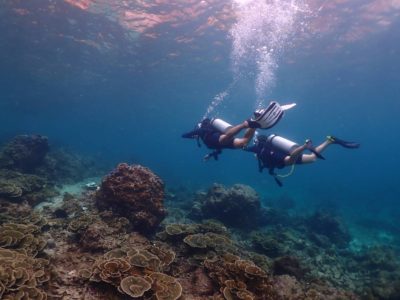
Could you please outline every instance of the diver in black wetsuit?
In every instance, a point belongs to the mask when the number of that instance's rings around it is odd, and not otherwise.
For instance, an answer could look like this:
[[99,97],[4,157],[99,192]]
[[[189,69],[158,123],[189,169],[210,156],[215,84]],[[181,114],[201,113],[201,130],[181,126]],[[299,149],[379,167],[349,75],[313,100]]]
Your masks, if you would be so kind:
[[[207,118],[202,121],[197,128],[189,132],[182,135],[183,138],[201,139],[206,146],[210,149],[216,150],[211,153],[206,155],[203,159],[207,160],[212,157],[213,157],[217,160],[220,153],[222,149],[236,149],[245,147],[253,137],[256,129],[257,124],[252,123],[252,121],[246,121],[230,128],[224,133],[223,133],[216,129],[211,125],[211,120]],[[246,132],[242,138],[235,138],[235,135],[239,133],[242,130],[247,128]]]
[[[325,159],[321,154],[330,144],[337,144],[343,147],[351,149],[359,148],[360,144],[352,142],[348,142],[332,136],[327,136],[327,139],[320,145],[314,148],[311,141],[309,139],[302,145],[298,145],[295,143],[281,137],[275,135],[265,136],[260,134],[255,141],[255,145],[245,148],[243,150],[255,153],[258,160],[260,173],[265,168],[269,169],[269,174],[273,176],[279,186],[282,186],[282,182],[277,177],[287,177],[279,175],[274,172],[274,168],[281,169],[287,166],[293,166],[296,164],[306,164],[315,162],[318,159]],[[306,150],[310,150],[311,154],[302,154]]]
[[[205,161],[212,157],[217,160],[219,155],[223,149],[235,149],[244,148],[252,138],[255,132],[256,128],[260,128],[267,129],[272,127],[282,118],[284,109],[276,102],[272,101],[266,109],[255,110],[254,119],[249,119],[235,126],[232,126],[224,121],[219,119],[205,119],[193,130],[182,135],[183,138],[197,139],[198,143],[200,138],[206,146],[214,151],[204,157]],[[242,129],[247,129],[243,137],[239,138],[235,137]]]

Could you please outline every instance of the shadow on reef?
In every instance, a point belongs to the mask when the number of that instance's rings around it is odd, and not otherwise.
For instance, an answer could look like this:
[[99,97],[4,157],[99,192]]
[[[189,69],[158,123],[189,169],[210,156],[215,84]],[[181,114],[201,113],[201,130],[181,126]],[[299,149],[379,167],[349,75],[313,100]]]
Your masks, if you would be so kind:
[[[309,216],[291,216],[282,210],[263,208],[255,191],[240,184],[230,188],[215,184],[206,192],[193,192],[183,189],[165,191],[163,181],[146,167],[121,164],[104,178],[97,192],[88,190],[79,195],[64,194],[61,206],[45,206],[39,214],[25,202],[18,203],[0,197],[0,299],[102,299],[209,300],[324,299],[398,299],[400,280],[398,253],[386,247],[369,248],[355,253],[348,249],[350,236],[338,217],[318,212]],[[231,222],[233,214],[238,223]],[[190,208],[193,199],[195,208]]]

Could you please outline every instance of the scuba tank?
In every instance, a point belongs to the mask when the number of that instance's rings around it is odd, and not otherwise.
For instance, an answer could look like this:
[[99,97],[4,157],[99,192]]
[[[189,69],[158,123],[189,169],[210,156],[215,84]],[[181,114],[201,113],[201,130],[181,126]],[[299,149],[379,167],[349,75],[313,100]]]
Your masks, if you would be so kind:
[[298,144],[294,142],[277,135],[272,134],[267,137],[267,141],[271,144],[273,148],[284,152],[288,154],[292,153],[293,150],[299,146]]
[[227,131],[228,130],[233,127],[232,125],[228,123],[221,119],[215,118],[213,119],[212,119],[210,123],[213,127],[215,129],[222,133],[226,133]]

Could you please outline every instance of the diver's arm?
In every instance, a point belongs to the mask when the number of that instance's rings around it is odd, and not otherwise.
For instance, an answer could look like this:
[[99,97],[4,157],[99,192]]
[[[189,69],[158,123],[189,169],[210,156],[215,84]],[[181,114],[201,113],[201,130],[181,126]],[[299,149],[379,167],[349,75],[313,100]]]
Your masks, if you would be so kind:
[[258,154],[259,152],[259,146],[257,145],[251,145],[253,146],[249,146],[243,147],[243,150],[248,152],[252,152]]

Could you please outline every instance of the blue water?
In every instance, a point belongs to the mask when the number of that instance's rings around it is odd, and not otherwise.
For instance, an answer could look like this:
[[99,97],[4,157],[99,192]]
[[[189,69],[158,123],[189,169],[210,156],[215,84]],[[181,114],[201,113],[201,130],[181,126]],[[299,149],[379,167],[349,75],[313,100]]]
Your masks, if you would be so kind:
[[[198,30],[212,16],[218,17],[222,9],[231,7],[231,1],[208,1],[206,12],[178,23],[162,23],[140,34],[122,25],[117,16],[121,12],[120,1],[111,1],[108,7],[100,1],[19,1],[7,0],[0,3],[0,121],[0,140],[4,141],[18,133],[38,133],[48,136],[52,143],[66,146],[114,165],[123,161],[148,166],[162,177],[168,186],[184,186],[195,189],[208,187],[213,181],[225,184],[242,183],[251,185],[265,198],[290,195],[306,210],[317,205],[336,205],[348,216],[369,216],[383,219],[394,219],[400,212],[398,202],[400,198],[398,150],[400,146],[399,132],[400,94],[400,29],[399,8],[394,5],[378,13],[390,19],[390,24],[383,26],[368,18],[362,19],[358,0],[321,8],[344,18],[341,23],[326,33],[312,33],[296,41],[276,57],[275,84],[264,92],[265,99],[276,99],[282,103],[295,101],[298,107],[288,112],[279,124],[269,131],[299,142],[311,138],[318,145],[329,134],[360,142],[363,146],[355,151],[333,146],[324,153],[326,160],[310,165],[296,167],[294,174],[285,180],[283,188],[278,187],[270,176],[258,173],[256,159],[247,152],[225,150],[219,161],[202,162],[202,158],[207,152],[206,147],[198,148],[195,141],[181,139],[181,134],[192,129],[201,118],[214,97],[227,88],[234,78],[231,59],[232,39],[229,34],[233,19],[225,20],[226,29]],[[250,116],[255,107],[256,95],[252,73],[258,71],[250,65],[246,71],[251,75],[241,78],[215,112],[230,123],[241,122]],[[159,1],[160,5],[149,8],[149,12],[162,15],[174,9],[196,8],[196,2]],[[351,18],[361,18],[358,22],[364,22],[365,32],[355,40],[343,41],[342,35],[354,25]],[[311,22],[324,1],[317,2],[309,7],[314,11]],[[355,10],[356,17],[347,14],[343,7]],[[189,42],[177,43],[176,38],[186,38]],[[375,1],[364,1],[372,7]],[[149,38],[145,33],[157,34]]]

